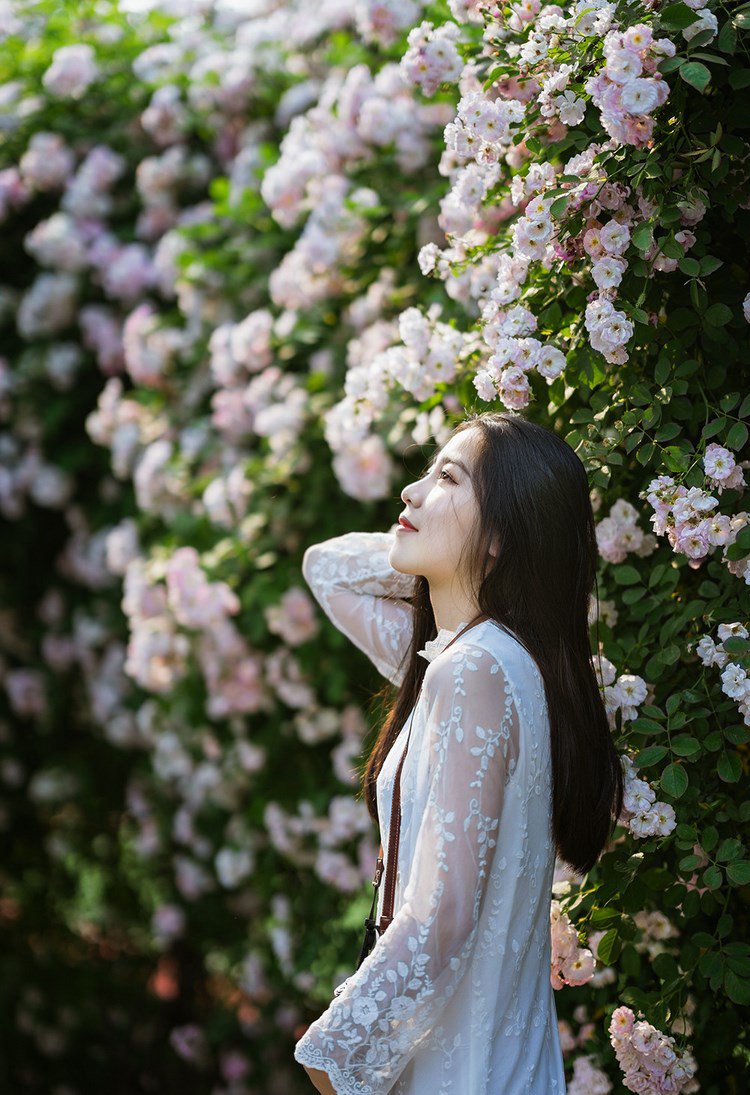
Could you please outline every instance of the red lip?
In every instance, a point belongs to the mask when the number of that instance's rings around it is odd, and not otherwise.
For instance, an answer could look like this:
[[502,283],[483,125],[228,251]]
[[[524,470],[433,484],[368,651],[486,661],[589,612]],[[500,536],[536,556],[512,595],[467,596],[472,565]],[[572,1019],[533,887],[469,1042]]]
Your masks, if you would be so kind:
[[413,531],[418,531],[405,517],[401,516],[399,519],[399,524],[403,527]]

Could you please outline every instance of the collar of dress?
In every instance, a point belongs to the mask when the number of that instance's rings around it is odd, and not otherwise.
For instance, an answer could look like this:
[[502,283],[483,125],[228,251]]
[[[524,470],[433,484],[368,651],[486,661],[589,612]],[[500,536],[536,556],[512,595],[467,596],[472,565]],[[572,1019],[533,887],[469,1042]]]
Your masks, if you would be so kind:
[[462,622],[453,630],[443,628],[439,629],[435,638],[427,642],[423,649],[416,652],[430,663],[444,649],[456,633],[467,626],[467,622]]

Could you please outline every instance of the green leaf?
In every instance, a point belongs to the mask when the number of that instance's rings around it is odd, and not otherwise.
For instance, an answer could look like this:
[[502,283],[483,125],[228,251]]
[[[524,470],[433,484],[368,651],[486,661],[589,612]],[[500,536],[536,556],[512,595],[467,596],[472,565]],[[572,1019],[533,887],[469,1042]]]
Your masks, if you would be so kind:
[[708,276],[723,265],[723,261],[711,255],[706,255],[701,258],[700,263],[700,272],[702,277]]
[[635,985],[630,984],[619,993],[619,1000],[632,1008],[647,1012],[651,1004],[651,997],[647,992]]
[[690,871],[690,872],[694,871],[701,861],[699,856],[694,855],[688,855],[679,860],[678,865],[680,871],[686,872]]
[[679,658],[682,652],[680,646],[675,643],[673,643],[661,649],[660,656],[663,664],[670,665],[674,664]]
[[674,956],[664,951],[655,956],[651,964],[651,967],[663,983],[667,983],[675,978],[679,975],[679,967]]
[[724,975],[724,985],[727,995],[734,1003],[744,1006],[750,1004],[750,979],[742,978],[732,971],[727,969]]
[[690,61],[686,61],[680,68],[679,72],[680,76],[685,82],[694,87],[701,92],[705,90],[711,79],[711,74],[709,69],[705,65],[700,62]]
[[657,440],[661,442],[670,441],[680,434],[682,427],[677,423],[673,422],[669,422],[665,424],[657,431],[656,436]]
[[660,358],[656,365],[654,376],[655,382],[659,385],[663,385],[670,375],[672,366],[669,360],[665,358]]
[[617,928],[612,928],[605,932],[598,944],[596,952],[598,960],[607,965],[619,954],[621,947]]
[[667,714],[671,716],[676,712],[682,701],[681,693],[676,693],[669,696],[666,703]]
[[565,212],[570,196],[566,194],[566,195],[557,198],[550,207],[550,212],[552,216],[556,218],[560,216]]
[[713,304],[704,314],[703,319],[714,327],[724,327],[731,319],[731,309],[725,304]]
[[675,377],[680,379],[692,376],[698,371],[700,367],[698,362],[693,359],[686,359],[679,364],[675,371]]
[[673,876],[666,868],[649,868],[641,872],[639,876],[641,881],[648,887],[653,890],[663,892],[667,886],[671,884],[674,880]]
[[624,565],[616,566],[613,571],[615,580],[619,585],[630,585],[642,582],[641,575],[635,567],[626,564]]
[[746,424],[740,421],[734,424],[727,434],[726,443],[727,447],[737,451],[741,450],[744,446],[748,439],[748,428]]
[[734,752],[726,752],[721,755],[717,764],[717,773],[724,782],[730,783],[734,783],[738,782],[742,774],[742,766],[739,756]]
[[715,826],[709,824],[702,832],[699,838],[699,842],[706,853],[710,853],[716,845],[718,841],[718,831]]
[[638,753],[636,760],[636,764],[641,767],[647,767],[659,762],[666,756],[668,751],[666,746],[657,745],[653,745],[645,748]]
[[705,289],[699,281],[692,280],[689,288],[691,301],[697,312],[702,315],[708,307],[708,295]]
[[710,421],[703,429],[701,436],[703,440],[707,440],[723,431],[727,427],[729,419],[723,417]]
[[672,739],[671,745],[672,751],[678,755],[687,757],[693,755],[699,751],[701,747],[699,742],[695,737],[685,734],[681,734]]
[[657,564],[648,576],[648,588],[651,589],[658,585],[667,572],[667,568],[664,563],[657,563]]
[[720,861],[724,862],[738,859],[743,850],[743,845],[741,841],[734,837],[724,838],[719,846],[716,853],[716,858]]
[[660,15],[660,21],[666,26],[677,29],[682,29],[692,24],[697,18],[696,14],[686,5],[682,3],[672,3],[663,9]]
[[636,228],[631,237],[631,241],[638,250],[645,252],[651,247],[653,240],[653,229],[651,224],[643,223]]
[[659,64],[659,71],[664,74],[668,74],[678,69],[684,61],[683,57],[678,55],[662,60]]
[[717,41],[717,47],[724,53],[733,54],[736,48],[737,40],[737,34],[731,20],[727,20],[720,31]]
[[747,548],[744,548],[737,543],[733,543],[729,547],[725,547],[724,551],[726,560],[735,561],[745,558],[749,553]]
[[719,327],[723,326],[730,322],[733,314],[731,309],[725,303],[716,303],[707,309],[703,317],[704,321],[712,326]]
[[750,85],[750,69],[735,69],[729,76],[729,82],[731,87],[736,90],[740,90]]
[[672,472],[686,472],[690,463],[690,458],[686,452],[684,452],[675,445],[668,445],[666,449],[662,450],[662,455],[669,471]]
[[682,765],[676,763],[672,763],[666,767],[662,773],[660,781],[660,785],[666,793],[675,798],[681,797],[687,789],[688,785],[688,777]]
[[662,734],[664,729],[659,722],[649,718],[645,718],[641,716],[629,724],[632,728],[640,732]]
[[589,919],[591,925],[600,928],[615,921],[620,921],[621,915],[618,910],[610,907],[596,907],[592,909]]
[[679,261],[679,268],[682,272],[691,277],[697,277],[701,271],[701,266],[698,260],[686,256]]
[[680,243],[671,235],[660,242],[660,246],[661,250],[667,257],[679,260],[684,256],[684,249]]
[[750,882],[750,860],[740,860],[728,865],[726,869],[727,876],[731,882],[737,885],[744,885]]
[[711,865],[703,872],[702,879],[703,884],[712,890],[720,887],[722,882],[722,873],[720,868],[715,865]]

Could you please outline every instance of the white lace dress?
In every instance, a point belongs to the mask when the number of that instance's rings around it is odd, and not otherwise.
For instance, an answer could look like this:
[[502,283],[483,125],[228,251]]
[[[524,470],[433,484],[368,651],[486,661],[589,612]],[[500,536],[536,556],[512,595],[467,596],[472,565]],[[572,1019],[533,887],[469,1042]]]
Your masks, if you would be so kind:
[[[551,832],[551,769],[548,716],[541,675],[535,662],[518,640],[487,620],[444,649],[455,633],[442,629],[421,653],[430,662],[416,707],[401,782],[402,816],[393,921],[362,964],[338,989],[329,1006],[297,1042],[293,1055],[300,1064],[326,1071],[337,1095],[563,1095],[566,1089],[554,994],[550,981],[550,905],[555,856]],[[411,607],[404,601],[413,579],[392,569],[387,560],[394,533],[348,533],[307,549],[302,571],[316,599],[334,624],[369,656],[381,673],[398,685],[403,677],[400,663],[411,639]],[[409,719],[383,765],[377,784],[379,824],[386,858],[393,780],[408,734]],[[380,917],[385,887],[380,885],[377,912]]]

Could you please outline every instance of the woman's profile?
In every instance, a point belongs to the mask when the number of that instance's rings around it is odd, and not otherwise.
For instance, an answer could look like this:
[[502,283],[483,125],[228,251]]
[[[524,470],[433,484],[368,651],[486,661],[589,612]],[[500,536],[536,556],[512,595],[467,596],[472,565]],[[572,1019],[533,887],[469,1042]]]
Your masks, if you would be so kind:
[[573,449],[553,432],[511,412],[485,412],[461,421],[422,477],[404,488],[398,526],[385,533],[347,533],[308,548],[302,564],[305,579],[327,615],[399,690],[364,769],[363,790],[369,811],[379,827],[387,862],[391,796],[396,768],[408,743],[401,776],[401,821],[393,920],[360,966],[295,1046],[294,1055],[319,1091],[354,1095],[563,1095],[565,1079],[550,972],[550,902],[556,855],[582,875],[593,867],[606,845],[622,806],[622,773],[597,680],[589,635],[589,601],[596,577],[597,547],[586,470]]

